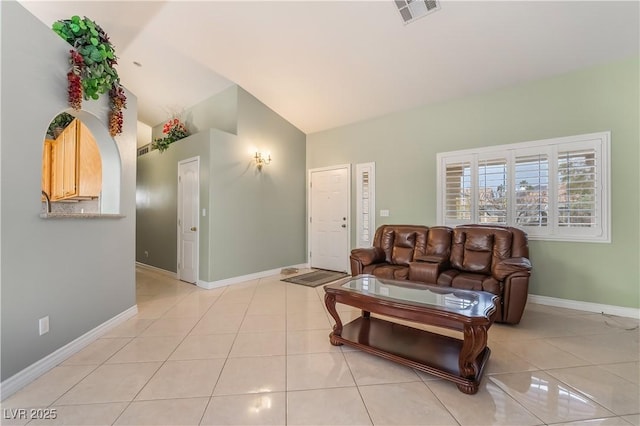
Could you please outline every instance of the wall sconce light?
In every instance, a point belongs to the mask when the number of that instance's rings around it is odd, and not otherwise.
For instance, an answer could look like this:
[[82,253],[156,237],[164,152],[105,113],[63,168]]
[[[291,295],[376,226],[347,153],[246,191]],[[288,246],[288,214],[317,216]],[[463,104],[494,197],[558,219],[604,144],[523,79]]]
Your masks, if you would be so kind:
[[263,165],[267,165],[271,163],[272,160],[270,154],[266,154],[266,155],[259,152],[255,152],[254,159],[256,163],[257,168],[260,172],[262,169]]

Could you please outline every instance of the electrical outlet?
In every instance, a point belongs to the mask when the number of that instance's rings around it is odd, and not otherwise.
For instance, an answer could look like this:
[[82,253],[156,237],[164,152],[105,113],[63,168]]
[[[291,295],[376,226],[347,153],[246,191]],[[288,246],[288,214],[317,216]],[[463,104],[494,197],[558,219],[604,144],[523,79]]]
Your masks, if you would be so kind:
[[39,335],[41,336],[49,332],[49,317],[47,316],[40,319],[39,320]]

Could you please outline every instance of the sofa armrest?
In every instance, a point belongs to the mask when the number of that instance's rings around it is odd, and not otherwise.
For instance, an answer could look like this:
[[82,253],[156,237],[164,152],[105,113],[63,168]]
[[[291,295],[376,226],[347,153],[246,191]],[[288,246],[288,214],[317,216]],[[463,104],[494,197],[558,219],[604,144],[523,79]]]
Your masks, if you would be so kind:
[[510,324],[519,324],[525,308],[528,296],[528,290],[529,272],[527,269],[526,272],[517,272],[510,275],[505,279],[504,284],[502,310],[502,318],[499,322]]
[[415,256],[414,260],[420,262],[424,262],[441,264],[446,262],[447,260],[448,262],[448,256],[442,255],[418,255],[420,256]]
[[430,284],[436,284],[438,275],[440,271],[439,264],[435,263],[423,262],[410,262],[409,266],[409,270],[408,279],[412,281],[420,282]]
[[527,276],[532,268],[530,260],[524,257],[517,257],[505,259],[497,263],[494,268],[493,275],[497,280],[502,281],[508,276],[518,272],[526,272]]
[[381,248],[377,247],[371,247],[369,248],[361,248],[355,249],[351,251],[351,257],[359,261],[363,267],[371,264],[383,262],[385,259],[385,253]]
[[352,276],[356,276],[362,274],[365,266],[378,263],[383,263],[386,259],[384,251],[381,248],[375,247],[369,248],[360,248],[351,250],[350,261]]
[[409,267],[409,274],[408,279],[412,281],[417,281],[432,284],[437,284],[437,279],[441,272],[449,267],[450,265],[448,257],[439,255],[423,255],[421,256],[416,256],[414,262],[410,262]]

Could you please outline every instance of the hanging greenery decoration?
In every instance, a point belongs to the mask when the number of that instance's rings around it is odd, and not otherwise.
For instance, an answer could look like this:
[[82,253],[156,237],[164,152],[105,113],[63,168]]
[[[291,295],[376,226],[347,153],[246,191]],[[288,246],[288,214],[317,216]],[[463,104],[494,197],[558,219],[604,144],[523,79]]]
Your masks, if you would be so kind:
[[53,30],[75,48],[70,51],[70,63],[71,67],[67,75],[68,81],[68,98],[70,106],[76,110],[80,110],[82,100],[97,99],[104,93],[109,93],[110,101],[109,129],[112,136],[122,133],[123,116],[122,109],[126,107],[126,96],[115,67],[117,60],[113,46],[104,30],[93,21],[85,17],[73,16],[69,19],[56,21],[52,26]]

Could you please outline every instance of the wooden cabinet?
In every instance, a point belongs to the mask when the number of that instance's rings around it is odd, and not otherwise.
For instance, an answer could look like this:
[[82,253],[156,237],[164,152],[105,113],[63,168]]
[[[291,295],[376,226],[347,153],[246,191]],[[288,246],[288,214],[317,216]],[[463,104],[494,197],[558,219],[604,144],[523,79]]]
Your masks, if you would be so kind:
[[77,185],[77,196],[96,198],[100,195],[102,187],[102,160],[98,146],[92,134],[84,124],[80,122],[78,142],[79,141],[77,166],[78,174],[76,179]]
[[51,201],[62,199],[64,196],[64,181],[63,179],[65,170],[64,165],[64,131],[51,144],[51,167],[50,165],[51,176],[50,180],[51,184],[51,192],[49,193]]
[[[51,201],[74,200],[97,198],[100,194],[102,179],[101,157],[96,143],[91,133],[85,125],[76,119],[54,140],[49,142],[50,148],[50,160],[47,164],[46,158],[47,142],[45,142],[45,152],[43,156],[43,189],[50,194]],[[50,184],[48,192],[45,186],[45,176],[49,167]]]
[[[44,143],[43,152],[43,158],[42,162],[43,166],[42,171],[42,190],[45,191],[48,196],[51,196],[51,171],[52,159],[51,155],[52,151],[52,143],[55,141],[50,139],[45,139]],[[41,199],[45,200],[44,195]]]
[[77,120],[74,120],[53,142],[51,146],[51,190],[50,197],[52,201],[64,199],[73,195],[76,190],[76,174]]

